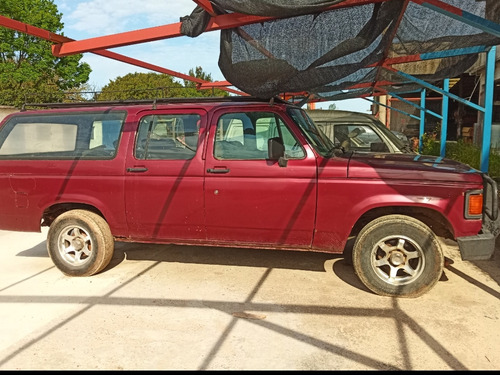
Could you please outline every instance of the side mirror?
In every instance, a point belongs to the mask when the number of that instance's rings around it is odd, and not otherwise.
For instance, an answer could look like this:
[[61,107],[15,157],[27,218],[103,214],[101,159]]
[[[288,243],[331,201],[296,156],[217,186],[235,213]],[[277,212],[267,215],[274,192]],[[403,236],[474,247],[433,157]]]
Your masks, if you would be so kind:
[[282,141],[279,137],[276,137],[268,139],[268,159],[273,160],[278,160],[278,163],[280,167],[286,167],[287,165],[287,160],[285,157],[285,149],[284,145]]

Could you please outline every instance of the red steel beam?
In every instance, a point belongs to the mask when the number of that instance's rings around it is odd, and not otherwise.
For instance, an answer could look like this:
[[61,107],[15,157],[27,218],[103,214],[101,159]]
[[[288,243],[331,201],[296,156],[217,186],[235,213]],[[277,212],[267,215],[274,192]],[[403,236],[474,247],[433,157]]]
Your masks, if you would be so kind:
[[[98,50],[154,41],[158,40],[179,37],[184,35],[180,33],[181,22],[149,28],[142,29],[104,36],[86,39],[78,41],[64,42],[53,46],[53,54],[57,56],[64,56],[86,52],[92,52]],[[237,13],[231,13],[212,17],[205,31],[213,31],[238,27],[250,24],[275,20],[280,17],[271,17],[248,15]],[[344,0],[343,2],[326,7],[321,11],[326,11],[348,7],[363,5],[388,1],[389,0]],[[206,6],[206,2],[200,0],[197,2]]]
[[214,10],[212,5],[209,0],[193,0],[195,3],[201,7],[208,13],[212,16],[216,16],[216,14]]
[[[384,59],[383,63],[381,67],[391,66],[389,65],[398,64],[412,62],[422,61],[421,54],[412,54],[414,55],[409,55],[390,58],[388,58]],[[381,63],[378,63],[380,62],[369,65],[368,67],[374,67],[379,65]]]
[[[171,24],[121,33],[105,36],[70,42],[54,45],[52,49],[53,54],[57,56],[64,56],[103,49],[119,47],[134,44],[144,43],[159,40],[185,36],[180,32],[181,26],[181,22]],[[250,16],[232,13],[230,14],[213,17],[209,23],[207,31],[213,31],[228,28],[232,28],[247,24],[266,21],[274,18],[268,17]]]
[[217,87],[222,87],[231,86],[232,84],[228,81],[217,81],[213,82],[207,82],[203,83],[198,87],[201,89]]
[[63,43],[68,41],[72,41],[73,39],[68,38],[37,27],[29,25],[19,21],[14,20],[10,18],[0,15],[0,25],[5,27],[11,29],[27,34],[35,36],[52,42],[59,43]]
[[[104,49],[115,47],[183,36],[180,32],[181,22],[177,23],[156,27],[78,41],[17,21],[0,16],[0,25],[39,37],[57,43],[52,47],[54,56],[63,56],[85,52],[89,52],[150,70],[155,71],[197,83],[197,89],[204,89],[218,87],[226,91],[240,95],[249,95],[240,91],[226,87],[231,85],[229,81],[210,82],[164,68],[106,50]],[[212,31],[243,26],[249,24],[274,20],[280,17],[267,17],[246,15],[238,13],[234,13],[215,16],[211,3],[207,0],[192,0],[213,16],[208,25],[206,31]],[[323,11],[382,2],[389,0],[346,0],[340,3],[326,7]]]
[[[365,82],[363,83],[359,83],[346,88],[346,90],[362,88],[373,87],[375,83],[371,82]],[[395,83],[391,81],[376,81],[375,84],[375,86],[381,85],[384,86],[388,85],[392,85]]]
[[[106,50],[92,51],[95,54],[112,59],[150,70],[169,75],[182,79],[194,82],[200,84],[210,83],[210,82],[188,75],[184,74],[152,64],[147,63],[136,59]],[[0,25],[10,29],[25,33],[31,35],[53,42],[61,43],[75,41],[73,39],[33,26],[9,18],[4,16],[0,15]],[[249,95],[238,90],[223,87],[222,90],[239,95]],[[231,86],[229,84],[224,86]]]

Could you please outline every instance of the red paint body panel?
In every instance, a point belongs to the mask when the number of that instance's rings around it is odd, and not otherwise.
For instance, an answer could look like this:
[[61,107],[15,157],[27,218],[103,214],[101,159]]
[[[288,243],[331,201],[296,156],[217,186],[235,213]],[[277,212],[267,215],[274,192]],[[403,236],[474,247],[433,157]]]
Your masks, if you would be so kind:
[[243,161],[226,160],[222,163],[207,156],[207,168],[221,167],[229,169],[228,174],[205,174],[206,222],[208,240],[234,243],[241,242],[255,244],[280,245],[307,247],[311,245],[314,225],[316,198],[316,170],[314,157],[303,160],[290,160],[286,168],[279,167],[277,162],[257,160]]
[[205,240],[203,189],[204,182],[202,153],[206,126],[206,111],[187,107],[182,110],[166,110],[165,109],[141,111],[129,124],[130,135],[137,131],[137,125],[141,118],[150,115],[180,114],[185,113],[201,115],[201,124],[198,146],[198,151],[194,158],[187,160],[138,160],[133,156],[134,148],[134,137],[128,145],[126,168],[146,168],[148,171],[137,173],[126,171],[125,195],[127,223],[129,227],[128,237],[132,239],[150,242],[160,241],[174,241],[178,242]]
[[[219,116],[229,112],[248,111],[247,107],[236,106],[215,112],[207,143],[206,162],[206,170],[220,168],[230,170],[224,174],[205,173],[205,189],[207,240],[211,242],[234,244],[241,243],[262,246],[284,246],[290,248],[307,248],[311,246],[314,226],[316,199],[316,157],[306,144],[306,158],[298,160],[289,160],[286,167],[280,167],[277,161],[261,160],[218,160],[213,156],[215,127]],[[274,110],[267,105],[251,109],[256,111],[269,112]],[[284,113],[275,112],[285,122],[291,121]],[[305,144],[304,140],[299,133],[295,135]]]
[[350,161],[348,174],[349,178],[372,178],[386,180],[414,180],[424,184],[427,181],[445,181],[448,183],[477,183],[482,184],[482,178],[475,170],[461,163],[448,159],[444,160],[439,157],[426,155],[404,154],[384,154],[372,155],[368,158],[360,154],[353,154]]
[[[68,210],[75,204],[95,207],[107,221],[115,238],[120,240],[159,243],[176,243],[342,252],[355,223],[366,213],[379,208],[425,208],[437,213],[448,223],[455,237],[474,236],[481,231],[482,219],[468,220],[464,219],[464,192],[483,189],[481,174],[457,162],[412,154],[360,154],[346,153],[340,156],[322,157],[311,145],[289,115],[284,104],[185,103],[156,106],[136,105],[100,109],[104,111],[126,111],[127,115],[115,157],[109,160],[7,160],[0,155],[0,230],[39,231],[44,211],[55,205],[68,204]],[[287,165],[281,168],[276,160],[219,160],[214,155],[214,136],[220,115],[239,111],[271,112],[285,122],[304,151],[304,157],[288,160]],[[134,154],[138,125],[145,116],[183,113],[196,114],[200,116],[198,145],[195,156],[187,160],[156,160],[138,159]],[[36,113],[73,113],[71,109],[32,112]],[[78,108],[80,112],[97,110]],[[226,173],[210,173],[222,170]]]
[[[5,161],[0,161],[0,205],[2,213],[0,215],[0,228],[7,230],[40,231],[40,221],[43,211],[51,205],[71,202],[86,204],[99,208],[117,234],[123,234],[126,230],[126,221],[123,215],[124,197],[124,161],[119,158],[111,160],[101,160],[97,169],[94,160],[76,161],[63,160],[52,163],[45,160]],[[19,200],[19,195],[25,195],[26,205],[18,208],[15,196]]]
[[[355,223],[364,213],[373,209],[387,207],[419,207],[430,208],[439,213],[449,221],[455,237],[476,235],[481,229],[481,220],[464,220],[464,190],[482,189],[482,176],[469,167],[457,162],[449,160],[443,161],[438,157],[404,154],[384,154],[372,155],[352,154],[349,164],[348,179],[333,179],[328,170],[333,161],[328,161],[320,172],[318,198],[317,229],[314,246],[321,249],[330,247],[343,249],[347,238]],[[335,232],[329,227],[328,222],[336,222]],[[340,214],[343,219],[339,221],[335,214],[348,212],[348,215]]]

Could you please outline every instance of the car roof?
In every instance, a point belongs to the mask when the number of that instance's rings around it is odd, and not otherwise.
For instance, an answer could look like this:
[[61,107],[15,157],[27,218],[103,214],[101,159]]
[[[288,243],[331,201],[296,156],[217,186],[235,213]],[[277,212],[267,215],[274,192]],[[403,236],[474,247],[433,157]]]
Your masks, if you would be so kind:
[[262,106],[263,104],[281,106],[293,106],[294,104],[277,98],[269,99],[263,99],[252,97],[204,97],[200,98],[169,98],[150,100],[132,100],[110,101],[94,101],[70,103],[49,103],[27,104],[24,106],[22,111],[14,114],[28,115],[44,113],[86,111],[118,111],[123,110],[136,113],[145,110],[176,108],[191,108],[196,107],[208,110],[218,107],[231,106]]
[[359,112],[340,110],[312,110],[308,109],[306,111],[311,118],[316,122],[368,122],[373,123],[374,121],[378,122],[379,120],[371,114],[367,114]]

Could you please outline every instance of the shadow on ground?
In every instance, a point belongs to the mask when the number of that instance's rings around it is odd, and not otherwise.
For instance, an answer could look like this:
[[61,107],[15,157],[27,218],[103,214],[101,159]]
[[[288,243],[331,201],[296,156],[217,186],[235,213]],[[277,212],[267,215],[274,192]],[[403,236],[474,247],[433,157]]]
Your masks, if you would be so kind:
[[[103,272],[118,266],[126,259],[138,261],[147,261],[219,265],[226,266],[235,266],[277,269],[287,269],[320,272],[333,272],[344,282],[360,290],[368,291],[355,275],[351,262],[353,239],[347,242],[345,254],[334,254],[319,252],[291,251],[287,250],[272,250],[249,248],[236,248],[157,244],[151,244],[116,242],[114,255],[110,263]],[[470,262],[500,285],[500,236],[499,236],[494,254],[490,260]],[[17,256],[30,257],[48,257],[46,246],[46,240],[33,247],[21,252]],[[447,266],[444,271],[440,281],[443,282],[448,280],[445,272],[450,271],[456,273],[461,272],[452,266]]]

